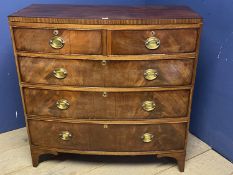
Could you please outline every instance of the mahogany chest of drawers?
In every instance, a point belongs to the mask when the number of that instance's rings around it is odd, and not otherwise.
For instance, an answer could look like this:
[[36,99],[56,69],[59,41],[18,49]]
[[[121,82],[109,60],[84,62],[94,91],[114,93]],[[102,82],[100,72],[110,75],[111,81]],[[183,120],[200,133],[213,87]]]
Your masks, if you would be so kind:
[[179,6],[152,6],[136,7],[114,6],[87,6],[65,5],[32,5],[9,16],[9,22],[11,30],[17,68],[24,108],[30,144],[33,166],[37,166],[40,154],[56,154],[62,152],[85,154],[108,155],[157,155],[157,157],[171,157],[177,160],[180,171],[184,171],[184,167],[187,136],[189,126],[191,105],[196,71],[202,18],[197,14],[187,7]]

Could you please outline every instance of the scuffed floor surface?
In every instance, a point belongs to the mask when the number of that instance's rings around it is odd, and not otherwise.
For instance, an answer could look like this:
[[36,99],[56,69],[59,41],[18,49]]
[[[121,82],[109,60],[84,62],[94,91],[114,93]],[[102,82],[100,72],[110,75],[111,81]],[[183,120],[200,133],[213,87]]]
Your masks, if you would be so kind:
[[84,155],[62,154],[56,157],[52,156],[46,157],[45,161],[41,162],[37,168],[33,168],[31,164],[31,159],[26,130],[27,129],[24,128],[6,133],[0,135],[0,175],[181,175],[233,175],[233,164],[214,151],[207,145],[194,136],[190,134],[188,143],[187,152],[185,172],[181,173],[179,172],[175,162],[173,159],[167,158],[156,159],[155,156],[118,157],[110,156],[94,156]]

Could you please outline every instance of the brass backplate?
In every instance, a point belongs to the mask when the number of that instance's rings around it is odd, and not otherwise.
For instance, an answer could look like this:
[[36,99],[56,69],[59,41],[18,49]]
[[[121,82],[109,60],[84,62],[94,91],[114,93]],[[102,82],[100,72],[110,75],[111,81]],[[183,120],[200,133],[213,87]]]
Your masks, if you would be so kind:
[[155,50],[159,48],[160,46],[160,40],[156,37],[151,37],[147,38],[147,40],[145,41],[145,45],[147,49],[151,50]]
[[156,104],[152,101],[144,101],[142,105],[142,107],[145,111],[149,112],[154,110],[156,108]]
[[67,74],[67,70],[63,68],[55,68],[54,72],[53,70],[53,75],[58,79],[62,79],[66,78]]
[[158,72],[154,69],[148,69],[146,70],[145,70],[144,74],[144,78],[147,80],[152,81],[150,80],[155,80],[158,76]]
[[51,47],[55,49],[59,49],[63,48],[65,43],[63,39],[62,38],[58,36],[54,36],[54,37],[50,39],[49,43]]
[[70,104],[69,103],[66,99],[61,99],[57,101],[56,104],[57,108],[61,110],[65,110],[69,108]]
[[68,131],[62,131],[59,135],[62,140],[66,141],[70,140],[70,139],[72,136],[72,134]]
[[146,133],[144,134],[143,134],[141,138],[142,138],[143,142],[147,143],[151,142],[154,136],[152,136],[154,135],[150,133]]

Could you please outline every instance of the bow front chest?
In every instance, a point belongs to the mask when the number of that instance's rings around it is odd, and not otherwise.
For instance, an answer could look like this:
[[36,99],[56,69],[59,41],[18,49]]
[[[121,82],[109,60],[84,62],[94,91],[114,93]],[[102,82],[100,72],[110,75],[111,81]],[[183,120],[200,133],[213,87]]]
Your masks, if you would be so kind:
[[194,86],[202,20],[200,16],[187,7],[179,6],[145,6],[137,7],[115,6],[88,6],[66,5],[53,5],[32,5],[9,16],[9,22],[11,30],[20,87],[24,108],[30,144],[33,166],[37,166],[40,154],[55,154],[65,152],[83,154],[110,155],[157,155],[157,157],[171,157],[177,160],[180,171],[184,171],[184,167],[187,136],[189,126],[192,97]]

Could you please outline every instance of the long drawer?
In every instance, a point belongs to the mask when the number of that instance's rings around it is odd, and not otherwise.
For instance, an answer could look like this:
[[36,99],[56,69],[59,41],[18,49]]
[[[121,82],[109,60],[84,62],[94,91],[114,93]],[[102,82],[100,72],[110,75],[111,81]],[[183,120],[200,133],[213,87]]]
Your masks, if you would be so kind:
[[121,87],[143,87],[166,86],[187,85],[191,85],[194,60],[192,59],[159,60],[143,61],[107,61],[81,60],[73,60],[51,59],[39,58],[19,57],[19,62],[21,78],[23,82],[36,84],[37,83],[41,84],[54,85],[78,86]]
[[117,119],[146,119],[174,117],[187,117],[189,103],[190,91],[188,90],[159,91],[141,92],[92,92],[72,91],[46,90],[25,88],[23,89],[26,108],[26,113],[29,115],[46,116],[62,118],[85,119],[108,119],[112,120]]
[[31,137],[31,141],[33,145],[43,146],[53,148],[68,149],[72,149],[84,151],[110,151],[114,152],[121,151],[157,151],[176,150],[180,150],[184,149],[185,139],[185,133],[187,125],[186,123],[178,123],[170,124],[172,123],[154,124],[99,124],[77,123],[66,123],[43,121],[39,121],[29,120],[28,125]]
[[68,54],[88,54],[101,55],[103,51],[102,34],[102,30],[67,30],[61,29],[57,30],[47,29],[33,29],[19,28],[15,28],[13,32],[14,32],[15,43],[17,51],[32,52],[39,53],[45,53]]

